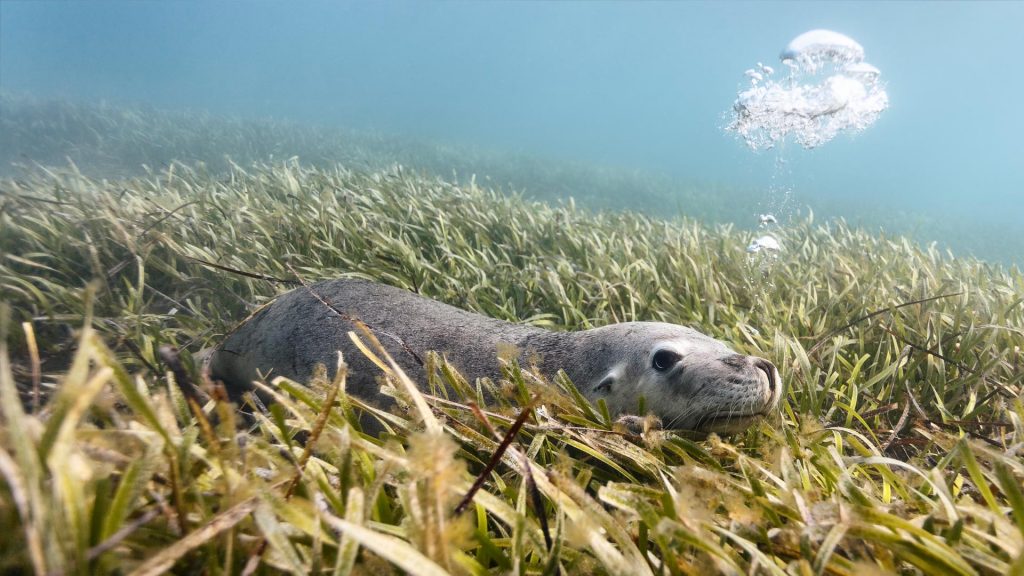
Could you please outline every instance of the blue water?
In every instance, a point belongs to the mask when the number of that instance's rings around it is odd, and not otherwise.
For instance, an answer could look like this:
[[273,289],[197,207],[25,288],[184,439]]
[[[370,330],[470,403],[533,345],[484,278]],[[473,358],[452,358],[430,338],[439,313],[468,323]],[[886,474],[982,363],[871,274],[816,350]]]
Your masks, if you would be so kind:
[[[852,210],[880,206],[962,222],[966,230],[990,224],[1024,226],[1024,2],[858,3],[790,2],[659,3],[267,2],[61,2],[1,0],[0,5],[0,89],[84,101],[142,102],[173,109],[189,108],[239,116],[271,116],[319,124],[368,129],[429,139],[659,172],[702,183],[733,187],[791,188],[804,197],[841,199]],[[792,37],[812,28],[829,28],[853,37],[866,49],[867,60],[881,69],[891,105],[871,128],[853,136],[843,135],[811,152],[792,146],[780,151],[787,168],[778,170],[779,151],[755,154],[722,129],[746,71],[759,61],[776,66],[779,52]]]

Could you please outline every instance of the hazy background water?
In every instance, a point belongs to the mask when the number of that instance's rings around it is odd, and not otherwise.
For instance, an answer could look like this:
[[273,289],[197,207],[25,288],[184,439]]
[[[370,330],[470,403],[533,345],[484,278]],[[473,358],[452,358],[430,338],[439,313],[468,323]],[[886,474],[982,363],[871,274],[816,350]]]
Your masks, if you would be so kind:
[[[424,139],[653,172],[706,186],[709,194],[727,194],[729,189],[762,189],[765,200],[791,188],[804,200],[827,199],[855,221],[861,214],[902,212],[953,225],[967,238],[976,230],[1009,230],[999,259],[1024,262],[1024,191],[1024,72],[1024,2],[861,3],[773,2],[678,3],[248,2],[63,2],[0,0],[0,90],[74,100],[143,103],[170,109],[197,109],[223,115],[285,118],[312,124],[373,130]],[[774,65],[788,40],[811,28],[830,28],[851,36],[864,46],[869,61],[880,68],[892,104],[875,125],[855,137],[842,136],[817,150],[788,149],[755,155],[721,129],[746,71],[760,61]]]

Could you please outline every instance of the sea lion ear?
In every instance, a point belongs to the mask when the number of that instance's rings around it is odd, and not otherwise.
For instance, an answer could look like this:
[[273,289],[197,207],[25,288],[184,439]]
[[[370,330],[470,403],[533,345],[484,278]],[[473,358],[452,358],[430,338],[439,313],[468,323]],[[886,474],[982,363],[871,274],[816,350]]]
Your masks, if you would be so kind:
[[603,376],[597,385],[593,388],[593,392],[601,394],[609,394],[611,391],[614,384],[620,379],[622,370],[621,366],[615,366],[608,373]]

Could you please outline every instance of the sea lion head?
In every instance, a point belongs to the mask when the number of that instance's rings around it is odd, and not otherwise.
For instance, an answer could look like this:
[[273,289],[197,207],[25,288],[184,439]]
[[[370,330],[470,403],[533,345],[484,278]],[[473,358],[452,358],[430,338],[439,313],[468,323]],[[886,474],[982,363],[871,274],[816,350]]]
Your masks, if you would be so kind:
[[583,340],[590,365],[599,368],[584,377],[584,392],[594,401],[603,398],[612,414],[636,414],[641,395],[647,411],[659,417],[665,428],[727,433],[742,431],[754,421],[771,413],[777,406],[782,390],[781,380],[776,366],[762,358],[738,354],[723,343],[690,328],[667,323],[629,322],[588,330]]

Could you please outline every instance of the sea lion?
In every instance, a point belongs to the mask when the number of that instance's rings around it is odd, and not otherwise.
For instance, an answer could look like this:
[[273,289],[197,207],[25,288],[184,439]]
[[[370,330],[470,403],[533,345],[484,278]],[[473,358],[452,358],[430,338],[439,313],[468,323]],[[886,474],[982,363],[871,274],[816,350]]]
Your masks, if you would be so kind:
[[379,405],[384,399],[376,379],[380,372],[354,345],[346,334],[355,328],[354,319],[364,322],[407,374],[420,385],[426,382],[423,361],[428,350],[442,353],[471,382],[480,377],[500,378],[499,349],[514,347],[526,365],[533,361],[543,374],[553,375],[561,368],[590,402],[604,399],[612,416],[636,414],[641,395],[650,411],[662,420],[664,427],[709,432],[736,432],[775,409],[781,395],[781,381],[776,366],[761,358],[737,354],[723,343],[692,329],[668,323],[625,322],[577,332],[559,332],[492,319],[399,289],[360,279],[335,279],[312,284],[286,293],[252,315],[215,350],[208,365],[211,378],[223,381],[233,397],[251,388],[252,380],[283,376],[301,383],[309,380],[317,363],[332,368],[340,350],[349,366],[348,393]]

